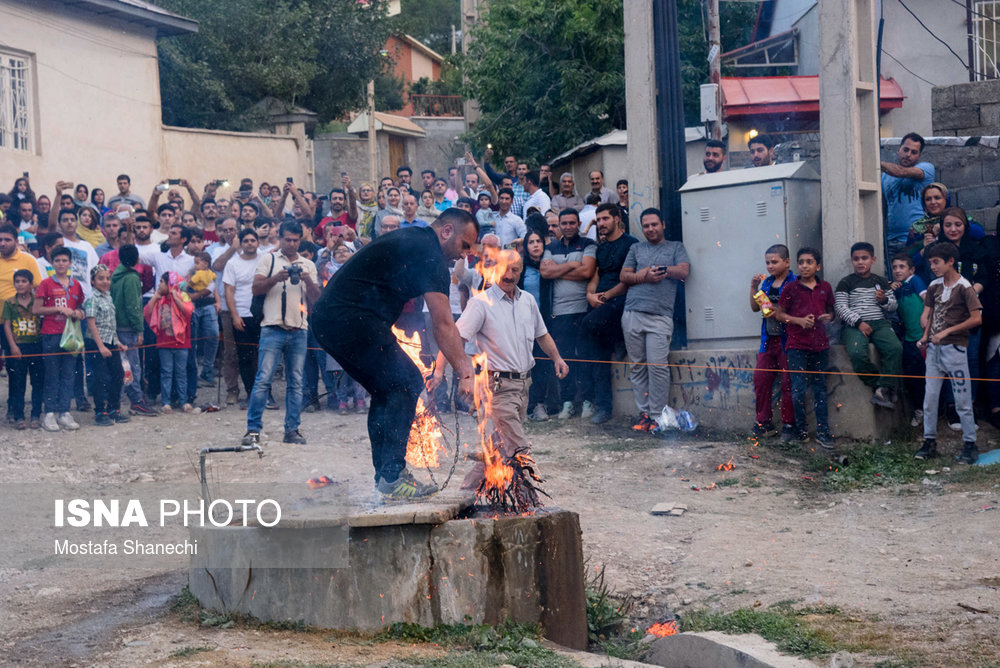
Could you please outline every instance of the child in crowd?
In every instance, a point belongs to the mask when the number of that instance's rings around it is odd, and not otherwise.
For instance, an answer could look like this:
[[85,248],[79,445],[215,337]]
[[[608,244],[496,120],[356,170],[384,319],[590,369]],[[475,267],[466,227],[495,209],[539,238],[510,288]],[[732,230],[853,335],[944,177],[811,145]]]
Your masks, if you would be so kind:
[[[780,375],[781,395],[782,440],[788,442],[796,437],[794,409],[791,394],[791,380],[787,372],[788,366],[785,350],[785,328],[775,317],[775,311],[764,314],[761,329],[761,342],[753,379],[756,401],[756,422],[751,433],[757,438],[776,435],[777,431],[773,426],[772,392],[774,381]],[[777,243],[765,251],[765,264],[768,275],[758,274],[752,278],[750,288],[750,305],[753,312],[761,312],[761,307],[753,296],[759,291],[765,292],[773,307],[778,303],[782,290],[796,278],[790,271],[790,258],[787,246]]]
[[123,383],[123,369],[120,353],[127,349],[118,339],[115,307],[110,293],[111,275],[106,265],[98,264],[91,271],[91,296],[83,303],[87,321],[85,336],[87,368],[93,372],[93,390],[95,421],[96,426],[111,426],[116,423],[129,422],[129,417],[120,413],[120,400]]
[[[875,259],[874,247],[866,242],[857,242],[851,248],[851,257],[854,273],[842,279],[838,284],[835,294],[835,312],[844,323],[842,338],[855,373],[859,375],[862,382],[873,390],[872,403],[887,408],[894,408],[896,400],[896,377],[901,373],[902,347],[886,315],[896,310],[897,304],[888,280],[871,272]],[[882,372],[870,359],[868,347],[869,341],[875,345],[881,360]]]
[[55,432],[61,429],[75,430],[80,428],[69,411],[74,389],[76,357],[61,349],[61,340],[67,319],[79,321],[86,317],[83,309],[84,293],[79,281],[74,280],[70,274],[73,254],[69,248],[59,246],[51,254],[50,259],[54,272],[53,276],[42,280],[37,289],[33,309],[34,314],[41,316],[42,349],[45,369],[45,413],[42,423],[44,430]]
[[964,443],[962,452],[956,456],[956,460],[972,465],[976,462],[978,455],[967,354],[969,331],[982,323],[982,307],[977,294],[970,282],[959,274],[956,267],[959,257],[959,249],[951,242],[938,242],[927,248],[925,256],[935,277],[926,291],[923,311],[924,331],[918,345],[926,350],[926,379],[923,408],[924,444],[915,454],[915,459],[928,459],[937,456],[936,442],[939,396],[944,376],[950,377],[955,404],[961,423]]
[[823,448],[832,450],[835,445],[828,423],[826,376],[829,344],[824,325],[833,320],[834,294],[830,284],[818,278],[817,274],[821,267],[821,253],[815,249],[806,247],[799,250],[797,256],[798,279],[787,285],[780,295],[776,319],[786,325],[786,352],[791,380],[796,429],[801,443],[809,443],[805,407],[805,397],[807,386],[812,388],[817,429],[816,440]]
[[904,252],[893,257],[891,261],[894,281],[890,285],[897,304],[897,311],[900,317],[902,334],[902,367],[905,378],[904,384],[912,406],[916,407],[913,412],[911,426],[920,426],[923,422],[923,409],[925,364],[923,356],[917,345],[923,334],[923,329],[921,325],[924,297],[927,287],[921,278],[916,275],[913,258]]
[[18,268],[13,275],[13,283],[16,294],[5,302],[2,314],[4,330],[10,351],[7,361],[8,367],[10,408],[9,417],[13,419],[17,430],[24,430],[28,425],[24,417],[26,388],[29,375],[32,388],[30,422],[30,427],[35,430],[41,427],[41,416],[44,391],[44,364],[41,356],[42,348],[39,317],[33,313],[34,297],[32,271]]
[[221,300],[215,288],[217,275],[211,268],[211,257],[206,251],[190,253],[194,256],[194,265],[187,279],[187,291],[193,302],[194,308],[191,324],[192,345],[187,364],[188,374],[188,398],[195,397],[197,385],[208,387],[215,385],[214,367],[218,346],[219,323],[217,314],[221,309]]
[[161,412],[172,413],[170,399],[176,386],[176,395],[187,403],[182,404],[184,412],[189,413],[193,411],[191,403],[187,401],[188,395],[186,366],[191,343],[190,325],[194,307],[189,297],[183,290],[181,277],[174,272],[164,272],[156,293],[144,308],[144,315],[156,337],[156,344],[160,362],[161,398]]

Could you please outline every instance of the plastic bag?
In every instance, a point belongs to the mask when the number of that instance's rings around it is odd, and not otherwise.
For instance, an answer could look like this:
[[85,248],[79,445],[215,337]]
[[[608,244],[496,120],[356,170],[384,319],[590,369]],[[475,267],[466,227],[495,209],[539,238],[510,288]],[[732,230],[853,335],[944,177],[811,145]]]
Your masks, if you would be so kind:
[[677,411],[669,406],[665,406],[659,415],[655,418],[656,426],[656,431],[665,431],[671,429],[676,429],[687,432],[693,431],[697,428],[698,424],[697,420],[687,411]]
[[60,342],[60,348],[75,355],[84,349],[84,343],[82,329],[80,321],[69,318],[67,318]]
[[123,386],[128,386],[132,384],[134,380],[134,376],[132,371],[131,366],[128,360],[122,357],[123,379]]

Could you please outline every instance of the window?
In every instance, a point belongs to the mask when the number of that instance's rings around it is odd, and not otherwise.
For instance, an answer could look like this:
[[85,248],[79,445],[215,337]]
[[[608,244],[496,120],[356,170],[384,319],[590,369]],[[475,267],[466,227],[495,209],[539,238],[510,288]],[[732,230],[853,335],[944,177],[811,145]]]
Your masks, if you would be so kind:
[[0,148],[24,151],[31,151],[31,113],[30,62],[28,57],[0,51]]
[[977,80],[1000,78],[1000,69],[998,69],[998,60],[1000,60],[1000,0],[976,0],[975,5],[975,12],[973,16],[975,43],[975,68]]

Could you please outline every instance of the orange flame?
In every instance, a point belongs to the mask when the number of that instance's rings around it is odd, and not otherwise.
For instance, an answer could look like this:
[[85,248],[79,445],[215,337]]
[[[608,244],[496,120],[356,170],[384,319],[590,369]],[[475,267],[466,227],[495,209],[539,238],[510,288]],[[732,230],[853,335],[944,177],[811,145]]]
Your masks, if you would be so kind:
[[729,471],[734,470],[735,466],[732,456],[726,463],[718,466],[716,468],[717,471]]
[[678,626],[676,621],[672,620],[661,623],[656,623],[647,630],[647,634],[653,635],[659,637],[665,637],[674,635],[678,633]]
[[[445,452],[442,433],[438,419],[425,408],[422,398],[418,398],[415,419],[411,427],[407,445],[406,461],[416,467],[433,468],[439,466],[439,455]],[[401,348],[416,366],[424,378],[432,371],[420,358],[421,340],[418,332],[414,332],[413,336],[408,337],[403,330],[393,326],[392,330],[400,344]]]

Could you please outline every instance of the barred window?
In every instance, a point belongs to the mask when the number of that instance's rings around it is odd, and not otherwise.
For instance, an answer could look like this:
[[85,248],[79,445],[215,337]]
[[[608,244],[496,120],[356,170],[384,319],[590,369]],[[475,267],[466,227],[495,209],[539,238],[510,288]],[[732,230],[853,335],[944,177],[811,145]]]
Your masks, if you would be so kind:
[[976,0],[973,18],[975,35],[975,70],[977,74],[977,80],[1000,78],[1000,30],[1000,0]]
[[32,151],[31,132],[31,73],[29,57],[0,51],[0,148],[24,151]]

